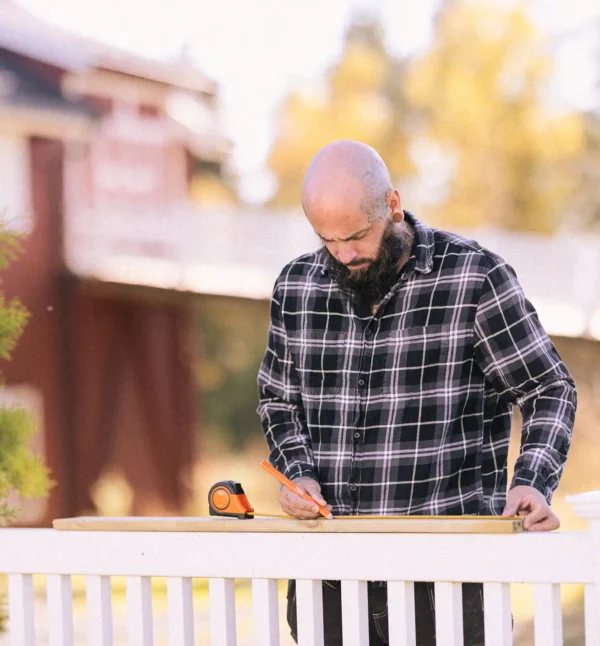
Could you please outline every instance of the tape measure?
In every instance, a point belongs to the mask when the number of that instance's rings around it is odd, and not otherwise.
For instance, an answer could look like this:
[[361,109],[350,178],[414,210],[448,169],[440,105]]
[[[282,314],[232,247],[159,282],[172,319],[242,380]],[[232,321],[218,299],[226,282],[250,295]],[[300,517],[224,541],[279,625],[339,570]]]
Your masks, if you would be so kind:
[[209,509],[210,516],[218,516],[233,517],[241,519],[246,519],[254,517],[254,510],[251,506],[240,483],[232,480],[216,482],[211,488],[208,495]]
[[212,516],[231,517],[241,519],[249,519],[259,516],[291,519],[290,516],[271,514],[263,514],[255,512],[244,492],[243,488],[240,482],[232,480],[224,480],[216,483],[212,486],[208,494],[209,514]]

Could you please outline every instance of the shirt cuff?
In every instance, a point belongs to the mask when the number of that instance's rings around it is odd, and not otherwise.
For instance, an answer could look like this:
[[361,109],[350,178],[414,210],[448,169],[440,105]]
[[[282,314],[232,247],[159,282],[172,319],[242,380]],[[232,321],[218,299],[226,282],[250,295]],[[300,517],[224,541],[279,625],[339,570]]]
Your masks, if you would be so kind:
[[549,503],[550,501],[551,494],[546,484],[546,478],[534,471],[525,468],[521,468],[515,471],[510,488],[511,489],[517,486],[529,486],[534,488],[541,492]]

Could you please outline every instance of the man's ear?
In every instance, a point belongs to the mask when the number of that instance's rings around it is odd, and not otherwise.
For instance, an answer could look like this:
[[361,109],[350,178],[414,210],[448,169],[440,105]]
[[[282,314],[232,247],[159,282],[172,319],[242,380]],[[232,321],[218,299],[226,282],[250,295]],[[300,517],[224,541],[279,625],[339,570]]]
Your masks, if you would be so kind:
[[398,189],[393,189],[387,194],[387,199],[388,205],[391,211],[392,218],[395,223],[399,223],[403,221],[404,217],[404,213],[402,209],[400,195]]

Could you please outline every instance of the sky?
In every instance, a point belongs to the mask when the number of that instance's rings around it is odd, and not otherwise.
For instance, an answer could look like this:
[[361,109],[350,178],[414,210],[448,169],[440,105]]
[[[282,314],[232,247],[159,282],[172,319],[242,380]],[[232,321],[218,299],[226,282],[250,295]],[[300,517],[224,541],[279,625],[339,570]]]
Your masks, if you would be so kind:
[[[426,48],[432,33],[432,17],[438,0],[262,0],[106,0],[99,2],[76,0],[17,0],[41,18],[82,34],[149,57],[171,60],[186,55],[219,84],[221,121],[225,132],[235,145],[231,165],[238,179],[241,195],[247,202],[261,202],[273,191],[273,181],[264,166],[275,133],[278,109],[288,92],[299,85],[316,81],[340,56],[344,31],[352,15],[368,6],[380,14],[386,27],[390,50],[397,55],[413,54]],[[550,34],[562,36],[557,53],[557,78],[554,89],[557,100],[579,107],[590,107],[594,101],[594,70],[591,59],[596,44],[592,37],[591,18],[600,16],[600,3],[595,0],[530,0],[535,18]],[[497,0],[509,5],[513,0]]]

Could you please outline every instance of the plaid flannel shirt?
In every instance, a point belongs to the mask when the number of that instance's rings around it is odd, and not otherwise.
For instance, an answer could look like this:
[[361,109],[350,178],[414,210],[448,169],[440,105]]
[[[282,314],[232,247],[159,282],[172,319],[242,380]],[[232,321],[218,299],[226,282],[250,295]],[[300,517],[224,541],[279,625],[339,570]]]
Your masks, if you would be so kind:
[[405,211],[406,218],[416,231],[411,258],[399,273],[397,281],[375,311],[359,311],[328,275],[324,249],[305,255],[285,266],[276,282],[272,299],[268,346],[258,375],[260,414],[273,465],[291,479],[309,475],[320,482],[324,498],[338,515],[359,514],[501,514],[506,499],[507,461],[513,404],[519,406],[523,419],[521,451],[515,465],[512,485],[532,485],[549,499],[558,484],[570,444],[576,406],[575,384],[525,296],[512,268],[499,257],[472,241],[428,227]]

